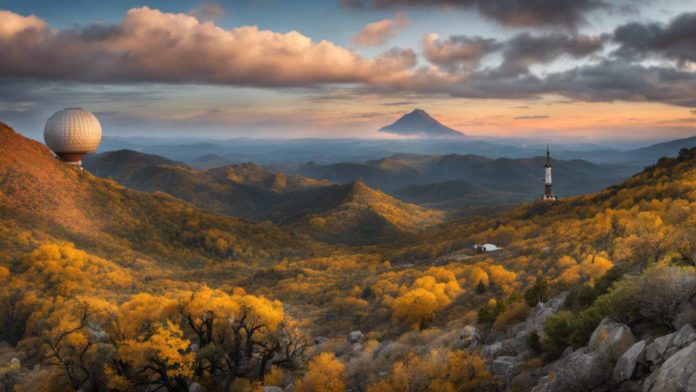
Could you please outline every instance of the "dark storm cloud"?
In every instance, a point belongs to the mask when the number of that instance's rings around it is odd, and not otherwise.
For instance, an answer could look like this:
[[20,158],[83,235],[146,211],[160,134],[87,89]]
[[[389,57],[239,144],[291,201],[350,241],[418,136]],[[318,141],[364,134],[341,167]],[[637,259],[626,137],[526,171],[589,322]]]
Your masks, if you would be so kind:
[[587,12],[609,7],[609,2],[600,0],[342,0],[344,5],[354,7],[389,8],[395,7],[410,6],[426,7],[431,6],[446,6],[477,9],[484,16],[494,20],[504,25],[514,27],[545,27],[549,26],[554,27],[574,28],[585,21]]
[[614,42],[620,45],[614,55],[626,58],[639,58],[654,55],[682,62],[696,62],[696,12],[681,14],[665,25],[657,23],[630,23],[619,27],[615,30],[613,38]]

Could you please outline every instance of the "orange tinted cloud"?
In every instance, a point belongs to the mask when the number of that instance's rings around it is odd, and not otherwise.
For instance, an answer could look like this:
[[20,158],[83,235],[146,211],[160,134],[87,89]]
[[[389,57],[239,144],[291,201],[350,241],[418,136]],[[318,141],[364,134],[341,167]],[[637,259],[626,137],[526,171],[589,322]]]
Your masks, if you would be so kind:
[[0,64],[0,74],[17,77],[55,78],[91,82],[190,82],[266,86],[307,85],[323,83],[381,83],[392,79],[415,64],[415,59],[406,51],[390,52],[373,59],[366,59],[347,49],[324,40],[317,42],[298,32],[279,33],[244,25],[227,31],[211,22],[202,22],[191,15],[166,13],[146,7],[130,9],[123,21],[118,26],[94,25],[64,30],[51,29],[45,22],[33,16],[26,17],[6,11],[0,12],[0,49],[5,59]]
[[376,46],[384,44],[389,39],[394,37],[399,34],[401,30],[407,26],[410,22],[405,14],[398,14],[394,19],[386,19],[367,24],[360,32],[353,37],[352,41],[355,45],[362,46]]

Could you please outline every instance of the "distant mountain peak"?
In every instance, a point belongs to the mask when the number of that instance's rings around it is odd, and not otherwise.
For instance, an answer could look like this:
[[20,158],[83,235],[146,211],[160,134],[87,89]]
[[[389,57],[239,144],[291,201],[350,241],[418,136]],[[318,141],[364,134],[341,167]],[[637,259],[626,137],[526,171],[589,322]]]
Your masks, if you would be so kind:
[[438,137],[462,137],[464,134],[454,129],[447,127],[431,116],[423,109],[416,108],[411,112],[404,115],[393,124],[380,128],[379,132],[389,133],[402,135],[415,136]]

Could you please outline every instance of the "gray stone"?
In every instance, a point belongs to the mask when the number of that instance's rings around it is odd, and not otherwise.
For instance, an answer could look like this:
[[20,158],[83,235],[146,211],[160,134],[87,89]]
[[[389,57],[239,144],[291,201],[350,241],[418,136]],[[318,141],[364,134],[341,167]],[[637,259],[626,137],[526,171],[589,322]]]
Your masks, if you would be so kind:
[[631,378],[635,370],[637,364],[644,361],[646,344],[645,340],[641,340],[629,348],[618,360],[613,373],[614,380],[618,383],[620,383]]
[[696,342],[692,342],[691,344],[677,352],[666,360],[659,369],[654,372],[645,383],[643,390],[645,392],[687,392],[696,391]]
[[348,341],[351,343],[356,343],[360,342],[364,335],[363,334],[361,331],[357,330],[358,331],[353,331],[349,333],[348,337]]
[[18,368],[21,366],[21,362],[19,358],[13,357],[10,361],[10,366],[13,368]]
[[491,367],[491,372],[495,375],[504,376],[508,376],[512,374],[514,370],[517,365],[517,361],[515,357],[507,356],[502,356],[497,358],[492,362]]
[[607,383],[611,376],[611,363],[605,353],[601,352],[594,352],[590,351],[586,348],[582,348],[559,360],[550,366],[550,371],[548,375],[540,380],[538,384],[533,390],[533,392],[557,392],[594,390]]
[[540,334],[543,334],[543,326],[546,319],[558,311],[564,305],[569,292],[565,291],[555,296],[545,303],[538,303],[531,312],[527,319],[525,328],[528,333],[535,331]]
[[652,363],[658,363],[662,361],[668,349],[671,346],[675,333],[672,333],[655,339],[651,344],[647,346],[646,351],[646,360]]
[[501,352],[503,348],[502,343],[500,342],[496,342],[491,345],[484,346],[481,351],[483,357],[487,357],[488,358],[497,356],[497,354]]
[[189,392],[202,392],[203,390],[203,389],[200,384],[196,383],[193,383],[189,386],[188,391]]
[[695,341],[696,341],[696,332],[692,326],[686,323],[676,334],[673,339],[672,345],[680,348],[684,347]]
[[600,324],[593,333],[588,344],[589,351],[600,351],[606,354],[612,361],[616,361],[619,357],[635,343],[635,338],[629,328],[625,325],[614,321],[608,318],[604,318]]
[[470,325],[466,325],[463,329],[461,333],[460,332],[461,347],[465,348],[468,350],[472,350],[477,347],[478,347],[481,340],[476,328]]
[[264,386],[263,388],[263,392],[283,392],[285,391],[281,388],[277,386]]

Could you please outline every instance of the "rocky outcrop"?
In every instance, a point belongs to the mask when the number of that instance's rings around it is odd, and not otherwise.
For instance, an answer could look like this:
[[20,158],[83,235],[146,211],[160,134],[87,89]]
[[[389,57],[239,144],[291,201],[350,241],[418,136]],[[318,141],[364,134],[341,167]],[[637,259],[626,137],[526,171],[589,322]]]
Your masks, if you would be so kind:
[[673,392],[696,391],[696,341],[678,351],[667,359],[658,370],[657,370],[647,379],[643,388],[643,392]]
[[569,293],[567,291],[559,294],[545,303],[540,303],[536,305],[526,320],[525,330],[529,333],[535,331],[540,334],[543,334],[543,326],[546,319],[557,312],[564,304]]
[[608,318],[604,318],[600,324],[595,330],[591,336],[588,346],[590,351],[600,351],[604,353],[614,362],[635,343],[635,339],[630,329],[626,325],[614,321]]
[[637,364],[645,361],[645,354],[646,344],[645,340],[641,340],[629,348],[619,359],[614,369],[613,375],[614,381],[618,384],[622,383],[622,382],[631,378],[636,368]]
[[648,362],[654,363],[658,363],[662,361],[668,349],[671,345],[676,332],[656,338],[651,344],[649,344],[646,349],[646,358]]
[[518,363],[516,358],[511,356],[502,356],[497,358],[492,362],[491,367],[491,371],[494,375],[501,376],[510,376],[513,372]]
[[548,375],[542,378],[539,383],[533,390],[533,392],[560,392],[580,390],[594,390],[599,386],[605,384],[607,379],[611,378],[611,362],[604,352],[594,352],[590,351],[585,347],[574,352],[551,365]]
[[[547,376],[543,377],[533,392],[559,392],[577,390],[594,390],[602,386],[606,386],[612,377],[613,362],[618,359],[634,345],[635,339],[629,328],[625,325],[605,318],[595,330],[592,335],[588,346],[575,351],[565,356],[550,366]],[[623,376],[627,372],[630,364],[628,358],[623,362],[627,362],[619,372]],[[629,372],[633,374],[633,368]],[[636,351],[640,351],[637,347]]]

